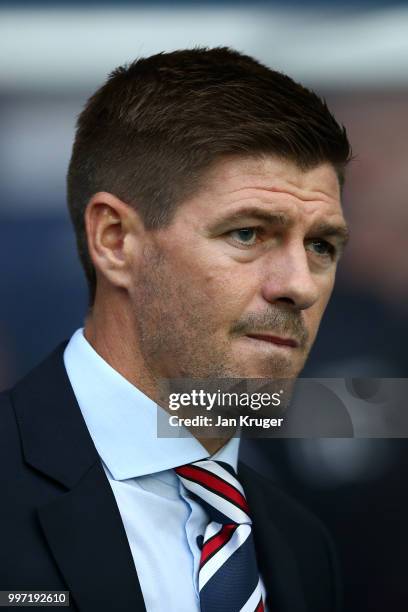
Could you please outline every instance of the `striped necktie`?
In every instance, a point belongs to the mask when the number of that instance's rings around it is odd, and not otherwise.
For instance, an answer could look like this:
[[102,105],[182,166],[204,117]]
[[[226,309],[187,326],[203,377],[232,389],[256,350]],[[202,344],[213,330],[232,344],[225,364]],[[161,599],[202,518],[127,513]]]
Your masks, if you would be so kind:
[[210,460],[203,460],[175,468],[176,473],[185,487],[207,512],[210,518],[204,536],[198,576],[201,612],[264,612],[264,606],[256,557],[248,505],[241,485],[237,479],[234,470],[227,463]]

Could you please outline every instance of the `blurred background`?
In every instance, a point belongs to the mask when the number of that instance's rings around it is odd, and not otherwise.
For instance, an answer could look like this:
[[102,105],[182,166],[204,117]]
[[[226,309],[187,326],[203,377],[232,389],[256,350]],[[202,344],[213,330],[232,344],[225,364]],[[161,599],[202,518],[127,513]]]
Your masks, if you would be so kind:
[[[345,213],[352,230],[351,241],[339,271],[337,286],[304,375],[347,379],[400,378],[407,377],[408,305],[408,6],[406,2],[349,0],[335,2],[230,2],[223,0],[200,2],[33,2],[0,2],[0,279],[0,390],[8,387],[83,323],[87,305],[86,290],[65,205],[65,178],[77,116],[89,96],[115,66],[159,51],[199,45],[228,45],[251,55],[311,87],[324,96],[340,122],[345,123],[356,156],[350,167],[344,198]],[[407,511],[408,446],[405,439],[317,439],[313,440],[266,440],[246,445],[247,460],[272,477],[323,519],[336,541],[344,577],[347,612],[407,611],[408,605],[408,544]]]

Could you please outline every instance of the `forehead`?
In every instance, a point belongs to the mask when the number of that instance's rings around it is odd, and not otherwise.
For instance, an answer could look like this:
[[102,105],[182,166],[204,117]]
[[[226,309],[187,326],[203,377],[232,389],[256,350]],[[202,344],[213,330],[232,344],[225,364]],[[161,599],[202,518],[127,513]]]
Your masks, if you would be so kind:
[[256,158],[229,157],[217,162],[203,177],[201,187],[194,196],[189,199],[180,207],[185,215],[212,221],[221,215],[232,214],[253,204],[262,208],[267,212],[282,212],[294,222],[298,221],[313,222],[318,218],[331,218],[343,219],[338,178],[332,165],[327,163],[305,171],[292,162],[269,156]]

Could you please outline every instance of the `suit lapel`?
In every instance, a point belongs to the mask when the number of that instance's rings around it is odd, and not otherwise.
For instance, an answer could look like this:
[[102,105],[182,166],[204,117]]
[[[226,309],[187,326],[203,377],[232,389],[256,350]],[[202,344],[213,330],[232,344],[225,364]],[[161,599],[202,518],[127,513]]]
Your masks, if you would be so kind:
[[130,610],[145,612],[145,607],[131,552],[115,499],[78,406],[63,365],[64,344],[49,358],[13,389],[12,397],[21,434],[24,455],[27,463],[61,485],[61,493],[57,493],[54,499],[37,509],[39,521],[54,558],[80,612],[124,612]]
[[268,499],[268,482],[269,481],[240,461],[238,469],[239,478],[244,488],[248,503],[253,515],[253,532],[259,567],[265,586],[267,594],[267,606],[270,611],[279,610],[279,612],[306,612],[306,604],[298,569],[294,555],[288,544],[274,524],[272,514],[268,509],[273,505],[273,497]]
[[126,612],[130,610],[141,611],[145,608],[129,547],[118,510],[112,499],[112,494],[101,465],[97,461],[73,489],[56,500],[38,510],[39,519],[51,550],[65,578],[73,598],[82,612],[111,611]]

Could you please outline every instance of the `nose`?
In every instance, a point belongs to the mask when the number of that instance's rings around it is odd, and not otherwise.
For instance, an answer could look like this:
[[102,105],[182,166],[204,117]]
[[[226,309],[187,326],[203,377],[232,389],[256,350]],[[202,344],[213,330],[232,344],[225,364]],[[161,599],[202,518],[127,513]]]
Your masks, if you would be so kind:
[[271,303],[280,304],[290,304],[294,309],[303,310],[311,307],[319,298],[319,289],[315,276],[311,271],[307,253],[303,244],[288,245],[277,252],[271,253],[265,262],[264,274],[264,278],[262,286],[262,295],[264,299]]

